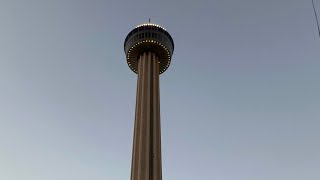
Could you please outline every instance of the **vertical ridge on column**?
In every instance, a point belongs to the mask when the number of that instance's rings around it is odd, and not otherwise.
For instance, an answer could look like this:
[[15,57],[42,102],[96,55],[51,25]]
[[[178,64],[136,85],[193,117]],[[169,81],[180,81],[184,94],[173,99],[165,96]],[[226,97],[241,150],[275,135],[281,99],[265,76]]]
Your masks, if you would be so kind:
[[154,54],[153,52],[150,56],[150,86],[150,94],[151,92],[150,101],[150,132],[151,136],[150,141],[150,169],[149,167],[150,174],[149,179],[151,179],[152,180],[154,176],[154,156],[154,150],[153,146],[154,138],[154,105],[153,101],[154,93],[153,88],[154,90],[154,78],[153,74],[154,70]]
[[157,122],[156,123],[157,136],[156,139],[157,139],[156,146],[157,146],[156,149],[158,154],[157,157],[157,165],[158,173],[157,180],[162,180],[162,163],[161,146],[161,125],[160,118],[161,120],[160,113],[160,89],[159,84],[160,86],[159,79],[159,57],[157,57],[157,61],[156,62],[157,68],[155,68],[156,72],[155,80],[156,82],[155,87],[157,92],[155,96],[156,97],[156,101],[155,105]]
[[139,138],[137,137],[139,136],[138,129],[140,127],[139,124],[139,119],[140,119],[138,111],[139,111],[139,103],[138,98],[139,100],[141,96],[140,93],[141,92],[140,87],[141,69],[139,63],[140,65],[141,61],[139,61],[140,57],[138,60],[138,78],[137,82],[136,97],[137,98],[136,101],[135,118],[134,125],[134,139],[132,151],[132,161],[131,179],[135,179],[136,178],[136,174],[137,162],[135,159],[137,155],[136,148],[136,146],[140,143],[136,142]]
[[149,179],[150,173],[153,173],[149,171],[150,166],[149,162],[150,162],[150,123],[150,96],[151,98],[150,88],[151,84],[150,83],[150,78],[151,80],[150,73],[151,69],[150,68],[150,57],[151,53],[150,52],[146,52],[145,60],[146,62],[146,87],[145,85],[146,91],[146,96],[145,109],[144,109],[146,114],[145,118],[145,122],[146,130],[145,128],[146,134],[145,139],[146,137],[145,144],[145,172],[144,170],[145,175],[144,177],[146,180]]
[[138,179],[145,180],[145,172],[147,169],[145,161],[146,161],[146,150],[145,152],[147,141],[146,142],[146,137],[147,125],[146,127],[147,122],[146,109],[147,104],[147,99],[148,97],[146,95],[147,91],[146,87],[148,82],[147,81],[147,58],[146,54],[148,53],[144,53],[143,56],[143,70],[144,68],[143,75],[143,93],[142,106],[141,111],[142,115],[141,120],[142,122],[141,127],[142,125],[141,136],[141,142],[140,146],[141,148],[139,154],[140,152],[140,157],[141,157],[139,161],[140,163],[140,171],[141,174]]
[[156,130],[156,126],[155,128],[157,117],[156,119],[155,101],[156,89],[156,82],[155,76],[156,68],[156,58],[154,53],[153,55],[152,66],[152,70],[153,70],[151,75],[152,77],[152,81],[153,87],[151,91],[153,92],[152,103],[152,113],[153,111],[152,118],[152,129],[153,133],[152,138],[153,139],[152,142],[152,168],[151,166],[153,173],[154,171],[154,175],[152,179],[157,179],[157,177],[158,173],[156,169],[157,153],[154,151],[156,150],[155,143],[156,142],[155,139],[157,137]]

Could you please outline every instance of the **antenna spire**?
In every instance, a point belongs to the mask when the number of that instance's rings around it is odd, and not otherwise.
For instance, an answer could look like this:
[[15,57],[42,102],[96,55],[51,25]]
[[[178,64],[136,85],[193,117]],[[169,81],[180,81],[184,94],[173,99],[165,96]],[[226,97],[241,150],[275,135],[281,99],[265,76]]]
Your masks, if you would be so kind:
[[318,29],[319,36],[320,38],[320,28],[317,14],[315,7],[314,0],[312,0],[313,8],[316,20]]

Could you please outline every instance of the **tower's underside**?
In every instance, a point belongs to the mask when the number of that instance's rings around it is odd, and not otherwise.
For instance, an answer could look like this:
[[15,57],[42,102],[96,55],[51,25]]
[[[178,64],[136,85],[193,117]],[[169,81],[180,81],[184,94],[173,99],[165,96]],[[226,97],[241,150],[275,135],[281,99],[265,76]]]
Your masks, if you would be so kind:
[[137,93],[135,117],[134,134],[132,158],[131,175],[131,180],[162,180],[161,157],[161,144],[160,121],[160,108],[159,85],[159,60],[155,52],[144,52],[139,56],[138,63],[138,74]]

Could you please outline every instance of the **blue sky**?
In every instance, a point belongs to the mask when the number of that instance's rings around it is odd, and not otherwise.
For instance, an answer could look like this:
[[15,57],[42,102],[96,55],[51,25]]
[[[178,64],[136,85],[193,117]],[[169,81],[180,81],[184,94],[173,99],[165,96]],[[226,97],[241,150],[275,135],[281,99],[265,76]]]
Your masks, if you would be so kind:
[[[160,78],[161,104],[163,179],[241,180],[318,180],[320,176],[320,83],[320,44],[311,2],[304,0],[236,0],[164,1],[51,0],[43,1],[1,0],[0,8],[0,179],[7,180],[128,180],[130,175],[136,83],[136,76],[127,66],[123,49],[123,42],[128,32],[137,25],[149,20],[167,28],[176,43],[171,66]],[[316,6],[320,15],[320,1],[315,0]]]

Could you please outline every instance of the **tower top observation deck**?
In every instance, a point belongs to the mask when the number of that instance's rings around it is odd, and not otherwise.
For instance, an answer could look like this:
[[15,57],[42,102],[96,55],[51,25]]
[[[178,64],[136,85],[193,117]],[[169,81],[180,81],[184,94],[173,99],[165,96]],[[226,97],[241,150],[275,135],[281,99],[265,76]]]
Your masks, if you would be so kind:
[[124,49],[128,65],[133,72],[138,73],[138,59],[141,54],[145,52],[151,52],[155,53],[158,57],[159,61],[159,72],[160,74],[166,71],[170,64],[172,55],[174,50],[174,44],[173,40],[171,36],[167,31],[167,30],[157,24],[147,23],[146,24],[142,24],[136,27],[129,33],[125,39],[124,44]]

